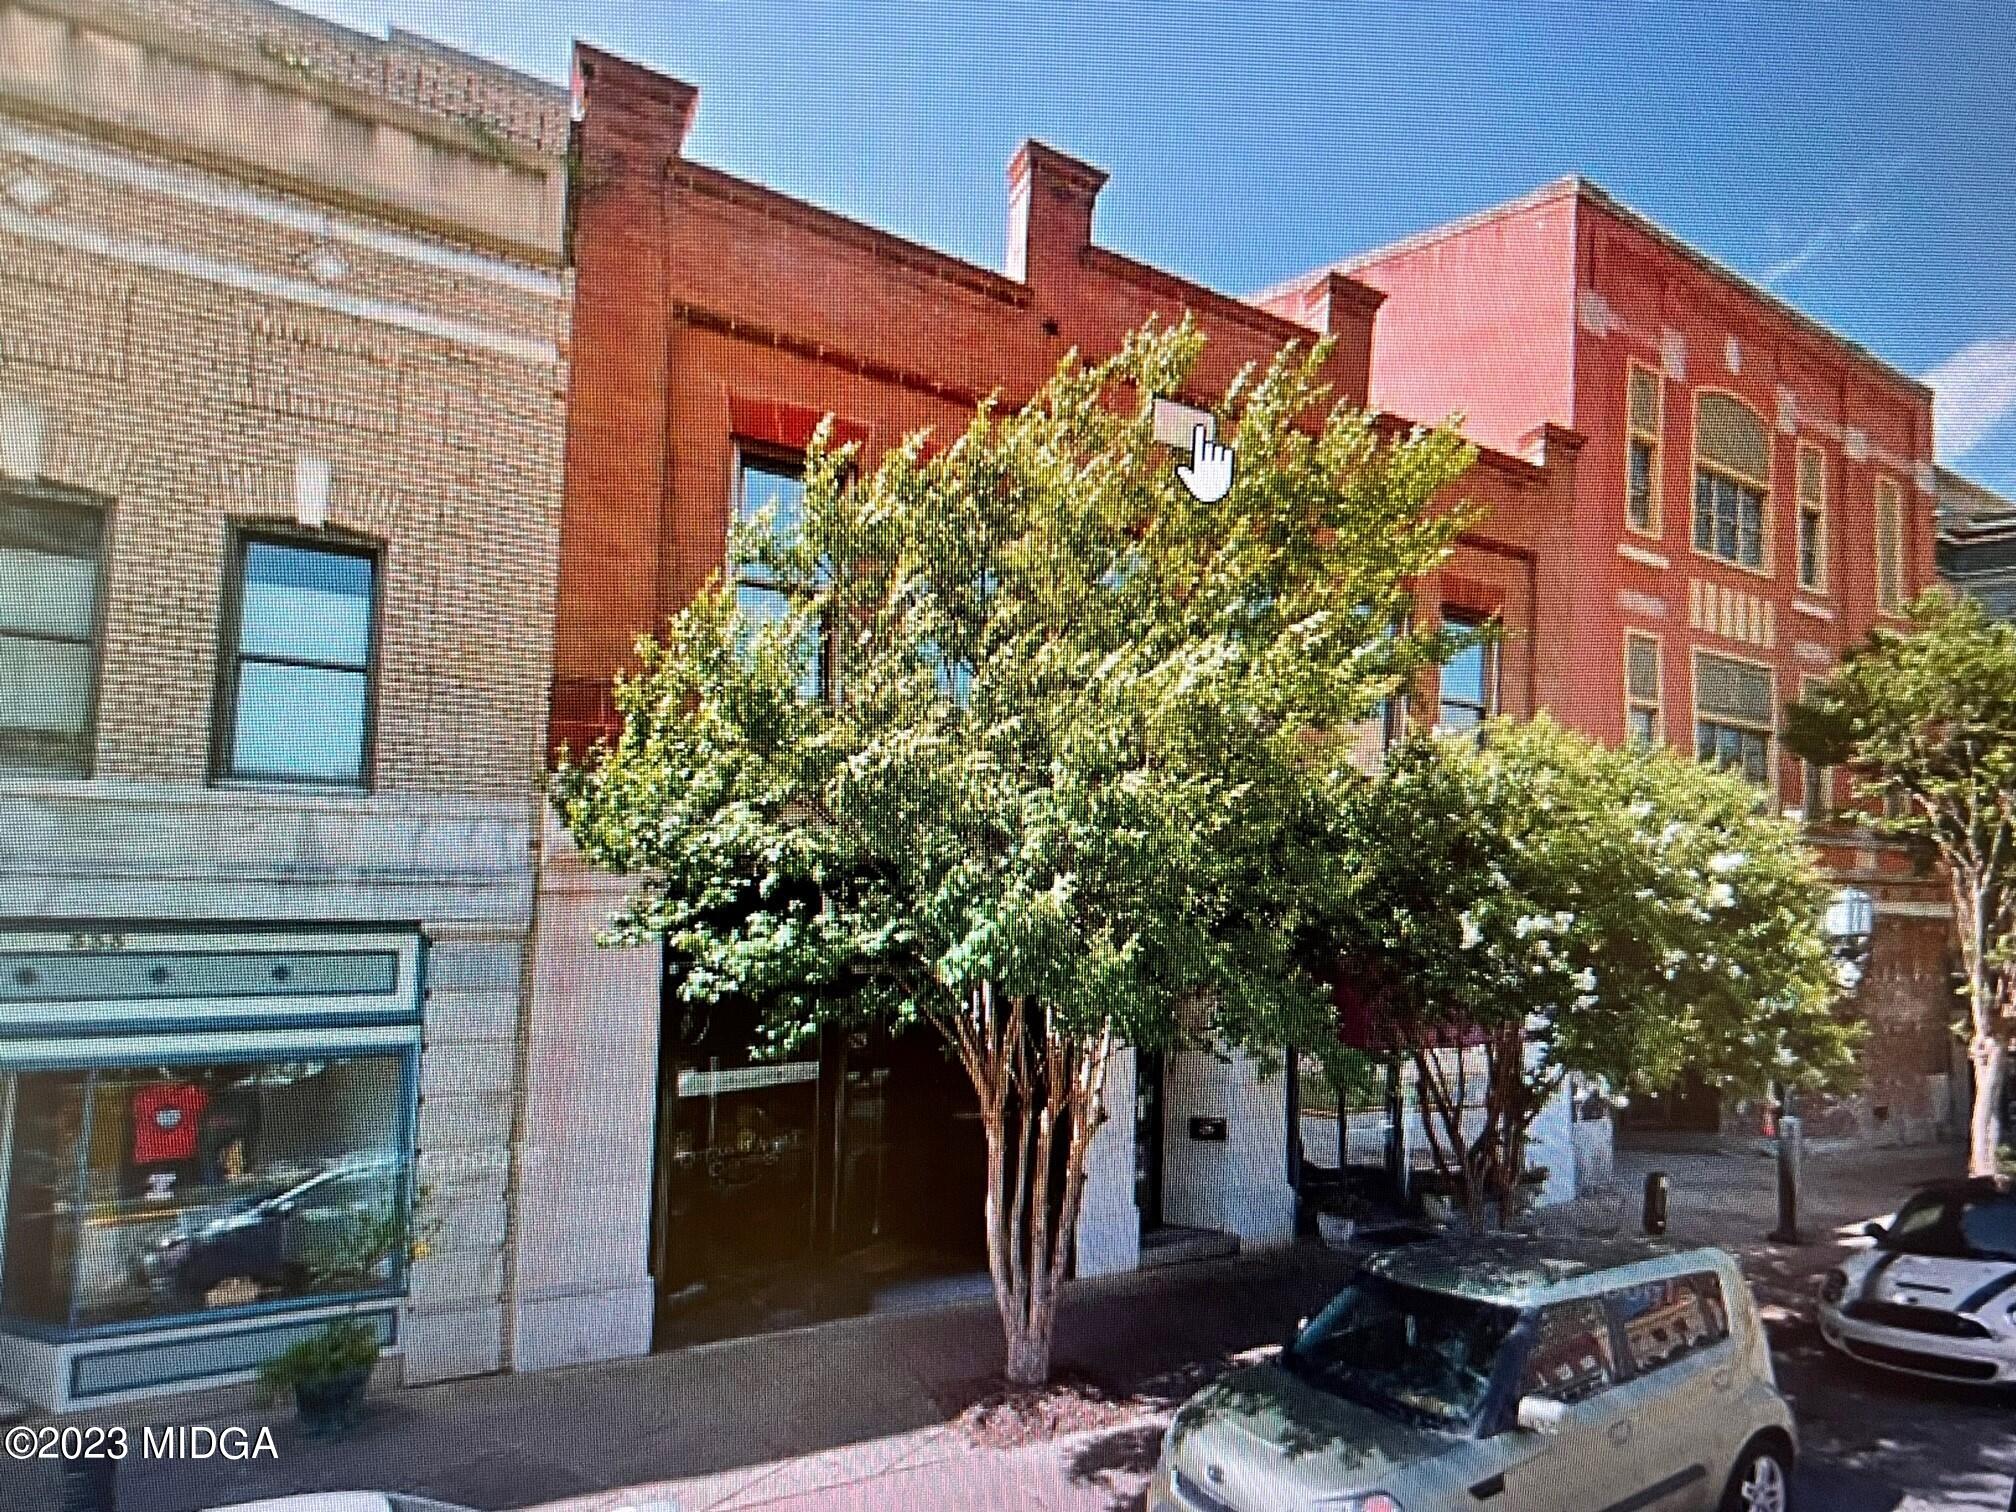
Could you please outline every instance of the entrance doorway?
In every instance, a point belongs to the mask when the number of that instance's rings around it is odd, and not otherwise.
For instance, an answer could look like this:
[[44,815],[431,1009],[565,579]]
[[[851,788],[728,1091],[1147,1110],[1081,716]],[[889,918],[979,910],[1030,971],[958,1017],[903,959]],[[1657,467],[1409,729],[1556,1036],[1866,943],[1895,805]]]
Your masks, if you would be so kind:
[[1135,1110],[1135,1199],[1143,1234],[1163,1226],[1164,1088],[1164,1056],[1161,1051],[1136,1051]]
[[984,1269],[980,1196],[984,1189],[984,1140],[964,1075],[929,1036],[828,1030],[790,1059],[758,1058],[757,1013],[747,1004],[695,1014],[667,992],[662,1028],[651,1263],[657,1294],[654,1345],[661,1349],[767,1331],[900,1305],[906,1294]]

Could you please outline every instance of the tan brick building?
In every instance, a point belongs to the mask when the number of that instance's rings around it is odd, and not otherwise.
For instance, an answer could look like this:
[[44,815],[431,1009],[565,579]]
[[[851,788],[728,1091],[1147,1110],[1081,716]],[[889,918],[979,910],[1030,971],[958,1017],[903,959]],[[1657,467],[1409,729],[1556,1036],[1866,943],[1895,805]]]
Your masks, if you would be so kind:
[[[509,1190],[522,1081],[521,1009],[552,628],[566,388],[566,91],[400,33],[380,41],[255,0],[175,0],[127,8],[53,0],[0,0],[0,1392],[59,1408],[234,1377],[359,1297],[410,1380],[495,1369],[509,1357]],[[426,1259],[343,1255],[362,1222],[413,1184],[425,1192]]]

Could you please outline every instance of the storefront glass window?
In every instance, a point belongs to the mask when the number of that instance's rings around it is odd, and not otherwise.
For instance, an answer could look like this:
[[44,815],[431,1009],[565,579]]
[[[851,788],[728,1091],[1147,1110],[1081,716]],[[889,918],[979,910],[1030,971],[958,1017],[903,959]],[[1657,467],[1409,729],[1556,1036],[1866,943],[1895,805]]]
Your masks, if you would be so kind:
[[403,1286],[409,1226],[405,1055],[376,1054],[225,1065],[131,1067],[21,1072],[14,1080],[11,1155],[6,1182],[5,1245],[0,1254],[0,1315],[8,1324],[61,1331],[176,1318],[263,1303],[399,1290]]

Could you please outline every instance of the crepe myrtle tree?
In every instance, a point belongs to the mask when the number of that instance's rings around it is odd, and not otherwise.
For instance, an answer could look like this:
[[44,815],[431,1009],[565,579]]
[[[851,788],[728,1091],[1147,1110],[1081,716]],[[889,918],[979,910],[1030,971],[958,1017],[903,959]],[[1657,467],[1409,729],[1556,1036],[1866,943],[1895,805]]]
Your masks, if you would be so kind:
[[1994,1175],[2002,1136],[2000,1113],[2008,1040],[2016,1021],[2016,625],[1992,620],[1979,602],[1934,591],[1910,605],[1908,632],[1880,628],[1789,711],[1787,744],[1809,762],[1850,767],[1864,793],[1887,802],[1868,821],[1882,831],[1927,842],[1945,867],[1958,932],[1970,1059],[1975,1073],[1969,1159],[1971,1174]]
[[[763,1049],[783,1055],[830,1025],[917,1027],[940,1037],[970,1082],[986,1135],[985,1241],[1013,1384],[1042,1384],[1110,1066],[1121,1047],[1247,1050],[1268,1070],[1286,1046],[1337,1044],[1312,927],[1339,855],[1335,826],[1353,728],[1453,639],[1405,630],[1408,584],[1444,560],[1468,513],[1433,502],[1469,465],[1469,448],[1444,430],[1385,439],[1367,417],[1333,403],[1317,377],[1325,352],[1290,349],[1233,382],[1219,415],[1237,453],[1237,482],[1221,500],[1200,503],[1175,480],[1175,454],[1152,440],[1151,396],[1181,391],[1203,344],[1189,323],[1134,333],[1108,361],[1066,360],[1023,409],[984,407],[948,446],[916,434],[857,477],[852,454],[815,440],[796,528],[760,517],[730,553],[786,591],[793,608],[773,624],[745,619],[726,585],[705,592],[638,650],[639,670],[619,684],[622,735],[554,779],[560,811],[589,860],[637,879],[612,932],[617,941],[664,940],[689,1004],[740,998],[758,1011]],[[806,658],[823,641],[832,671],[825,696],[804,697]]]
[[1411,1056],[1418,1080],[1420,1122],[1438,1170],[1457,1188],[1472,1227],[1482,1226],[1489,1202],[1508,1220],[1533,1121],[1568,1075],[1601,1079],[1617,1087],[1660,1089],[1691,1068],[1736,1089],[1760,1089],[1773,1080],[1811,1086],[1838,1085],[1850,1066],[1856,1032],[1831,1012],[1839,988],[1822,927],[1826,891],[1794,825],[1762,813],[1754,785],[1664,750],[1604,748],[1541,717],[1525,724],[1491,722],[1477,736],[1415,735],[1394,750],[1381,774],[1350,793],[1343,827],[1352,855],[1339,936],[1383,1036]]

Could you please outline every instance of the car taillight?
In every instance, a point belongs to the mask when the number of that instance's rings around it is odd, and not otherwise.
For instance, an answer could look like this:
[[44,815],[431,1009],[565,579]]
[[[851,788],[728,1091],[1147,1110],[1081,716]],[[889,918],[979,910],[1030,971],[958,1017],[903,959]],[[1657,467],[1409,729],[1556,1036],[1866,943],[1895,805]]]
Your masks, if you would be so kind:
[[1821,1282],[1820,1295],[1822,1301],[1831,1305],[1839,1303],[1845,1295],[1848,1287],[1848,1277],[1843,1270],[1836,1268],[1828,1271]]

